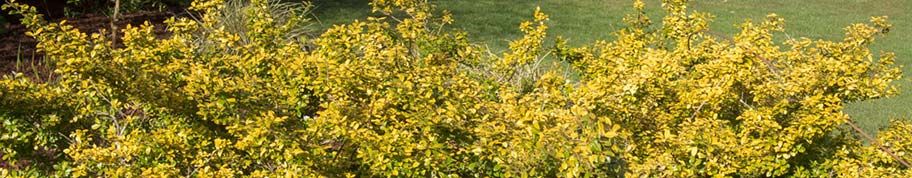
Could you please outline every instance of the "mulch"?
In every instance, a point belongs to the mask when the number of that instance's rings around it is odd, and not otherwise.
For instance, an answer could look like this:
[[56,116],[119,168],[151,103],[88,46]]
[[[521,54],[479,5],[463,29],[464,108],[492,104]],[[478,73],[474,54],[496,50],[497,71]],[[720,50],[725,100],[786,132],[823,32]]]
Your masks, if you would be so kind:
[[[10,75],[15,72],[22,73],[34,79],[49,79],[52,72],[45,64],[44,56],[41,51],[36,50],[37,41],[33,38],[25,34],[28,30],[25,26],[18,24],[6,24],[7,33],[0,34],[0,76],[5,75]],[[154,33],[159,37],[165,37],[169,35],[163,22],[173,16],[180,14],[185,14],[181,8],[172,8],[172,9],[160,11],[140,11],[127,13],[120,15],[116,25],[118,29],[122,29],[129,25],[136,27],[147,21],[155,26]],[[66,19],[66,24],[75,27],[81,32],[89,34],[102,32],[102,30],[110,32],[112,18],[108,16],[96,14],[87,14],[82,16],[74,18],[65,18],[47,19],[52,23],[56,23]]]
[[[7,32],[0,34],[0,76],[6,76],[21,73],[37,82],[44,82],[54,80],[53,69],[47,66],[42,52],[36,49],[37,40],[25,34],[29,30],[24,26],[15,22],[0,27],[7,29]],[[167,27],[163,22],[169,18],[178,15],[187,13],[181,8],[172,8],[172,9],[160,11],[139,11],[122,14],[115,25],[119,29],[124,29],[127,25],[138,26],[143,24],[147,21],[154,25],[154,32],[157,37],[164,38],[168,36]],[[108,16],[95,14],[87,14],[82,16],[74,18],[57,18],[45,19],[52,23],[56,23],[66,20],[65,24],[70,25],[82,32],[89,34],[102,32],[103,30],[110,32],[112,18]],[[0,160],[0,169],[19,169],[26,165],[35,164],[32,159],[42,160],[53,160],[55,155],[60,151],[52,150],[44,150],[43,148],[33,155],[31,159],[21,160],[21,162],[15,163]],[[0,150],[0,157],[5,154]]]

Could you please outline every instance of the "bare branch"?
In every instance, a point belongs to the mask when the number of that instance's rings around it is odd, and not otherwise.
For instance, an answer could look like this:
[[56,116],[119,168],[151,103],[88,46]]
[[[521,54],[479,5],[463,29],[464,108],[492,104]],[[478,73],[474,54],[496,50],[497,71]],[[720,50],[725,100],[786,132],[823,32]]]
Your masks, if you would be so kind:
[[874,145],[878,146],[880,149],[892,157],[903,165],[908,169],[912,168],[912,166],[907,162],[903,159],[892,152],[889,148],[885,147],[872,137],[868,134],[862,130],[850,120],[849,119],[846,123],[852,127],[855,131],[859,133]]

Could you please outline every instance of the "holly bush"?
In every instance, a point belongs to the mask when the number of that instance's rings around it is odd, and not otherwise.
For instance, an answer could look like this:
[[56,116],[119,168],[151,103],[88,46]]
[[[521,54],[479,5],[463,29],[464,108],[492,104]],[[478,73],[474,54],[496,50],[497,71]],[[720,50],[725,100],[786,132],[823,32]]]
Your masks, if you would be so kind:
[[[289,35],[307,20],[294,15],[279,19],[269,11],[268,0],[252,0],[243,10],[243,30],[226,30],[224,0],[195,1],[190,9],[201,14],[197,19],[173,18],[165,22],[171,34],[168,38],[155,38],[151,24],[125,28],[117,46],[107,35],[82,33],[63,22],[44,22],[32,7],[11,3],[3,7],[24,15],[23,21],[54,68],[55,79],[37,82],[17,73],[0,79],[0,117],[2,121],[0,152],[5,165],[0,170],[1,176],[124,177],[532,177],[728,177],[824,177],[903,177],[912,174],[902,161],[912,159],[912,122],[896,120],[868,145],[845,126],[852,121],[842,110],[845,103],[894,96],[898,91],[893,82],[902,76],[891,52],[872,53],[868,46],[892,27],[883,16],[848,27],[843,41],[799,39],[773,40],[783,30],[784,20],[772,14],[765,19],[740,23],[741,32],[729,37],[708,30],[711,14],[686,11],[688,0],[666,0],[661,4],[667,14],[657,26],[645,15],[643,1],[634,1],[635,12],[625,18],[628,26],[613,33],[618,39],[573,48],[560,41],[553,47],[545,46],[548,16],[536,9],[532,20],[519,25],[525,36],[510,43],[510,52],[495,56],[467,40],[466,33],[445,27],[453,22],[451,15],[421,0],[372,0],[373,10],[390,16],[368,18],[332,27],[320,36]],[[549,57],[571,64],[578,77],[568,78],[565,71],[539,67]]]

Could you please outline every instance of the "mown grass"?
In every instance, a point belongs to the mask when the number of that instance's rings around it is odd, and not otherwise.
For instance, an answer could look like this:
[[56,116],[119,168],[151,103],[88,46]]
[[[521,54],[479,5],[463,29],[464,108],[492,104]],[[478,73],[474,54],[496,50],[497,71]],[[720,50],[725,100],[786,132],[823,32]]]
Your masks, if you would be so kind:
[[[872,16],[889,16],[894,27],[891,33],[875,42],[873,49],[876,54],[882,51],[893,51],[898,55],[897,63],[904,66],[904,77],[897,83],[901,85],[902,94],[894,97],[854,103],[850,103],[844,110],[865,130],[874,134],[878,128],[888,125],[890,118],[912,118],[912,42],[912,13],[907,13],[912,7],[912,1],[906,0],[710,0],[693,2],[690,9],[709,12],[715,16],[711,30],[732,35],[739,30],[735,25],[747,19],[761,19],[770,13],[775,13],[787,20],[786,33],[793,38],[806,37],[813,39],[840,40],[844,35],[843,28],[853,23],[866,22]],[[531,14],[535,7],[539,7],[551,16],[549,35],[553,37],[559,35],[568,39],[571,45],[581,45],[600,40],[608,40],[612,38],[610,33],[623,26],[622,19],[626,13],[630,13],[633,0],[476,0],[469,1],[453,0],[430,0],[440,8],[452,11],[457,22],[453,27],[469,32],[471,39],[489,47],[497,53],[505,51],[509,40],[519,38],[521,34],[517,27],[521,22],[531,19]],[[319,19],[321,28],[327,28],[334,24],[345,23],[371,15],[367,0],[316,0],[315,18]],[[647,0],[647,10],[655,23],[660,23],[663,13],[660,7],[660,0]]]

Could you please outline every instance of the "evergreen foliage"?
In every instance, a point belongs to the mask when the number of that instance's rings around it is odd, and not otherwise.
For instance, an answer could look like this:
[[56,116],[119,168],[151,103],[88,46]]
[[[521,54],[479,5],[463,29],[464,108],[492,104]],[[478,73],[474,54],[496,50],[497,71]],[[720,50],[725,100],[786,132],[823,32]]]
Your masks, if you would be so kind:
[[[371,0],[374,10],[391,16],[383,18],[371,18],[333,27],[318,37],[288,35],[301,27],[302,16],[288,15],[276,20],[267,0],[252,0],[244,10],[243,30],[225,29],[225,0],[198,0],[190,8],[201,13],[200,19],[173,18],[167,22],[172,36],[162,39],[154,37],[151,24],[123,29],[122,48],[103,35],[81,33],[65,23],[44,22],[32,7],[14,3],[2,6],[22,14],[32,36],[39,41],[38,47],[50,60],[57,76],[53,81],[33,81],[20,74],[0,78],[0,152],[9,166],[0,168],[2,177],[180,177],[622,177],[794,176],[799,177],[903,177],[912,174],[900,161],[912,159],[912,122],[898,120],[879,134],[878,144],[866,145],[843,126],[851,120],[841,111],[845,103],[891,96],[898,91],[891,83],[901,76],[892,53],[882,52],[876,59],[867,46],[891,28],[885,17],[873,17],[870,23],[849,26],[844,41],[793,39],[779,45],[771,39],[782,28],[784,20],[771,13],[766,19],[741,23],[741,32],[730,38],[716,35],[708,29],[711,14],[687,11],[687,0],[665,0],[662,7],[669,13],[658,26],[642,14],[644,3],[638,0],[633,7],[638,11],[625,19],[629,27],[613,33],[619,38],[581,47],[545,46],[548,16],[536,9],[532,19],[519,27],[526,35],[510,44],[511,52],[493,56],[466,40],[465,33],[442,28],[454,21],[447,12],[439,13],[423,0]],[[536,71],[535,66],[551,53],[570,64],[580,75],[578,81],[569,80],[558,70]]]

